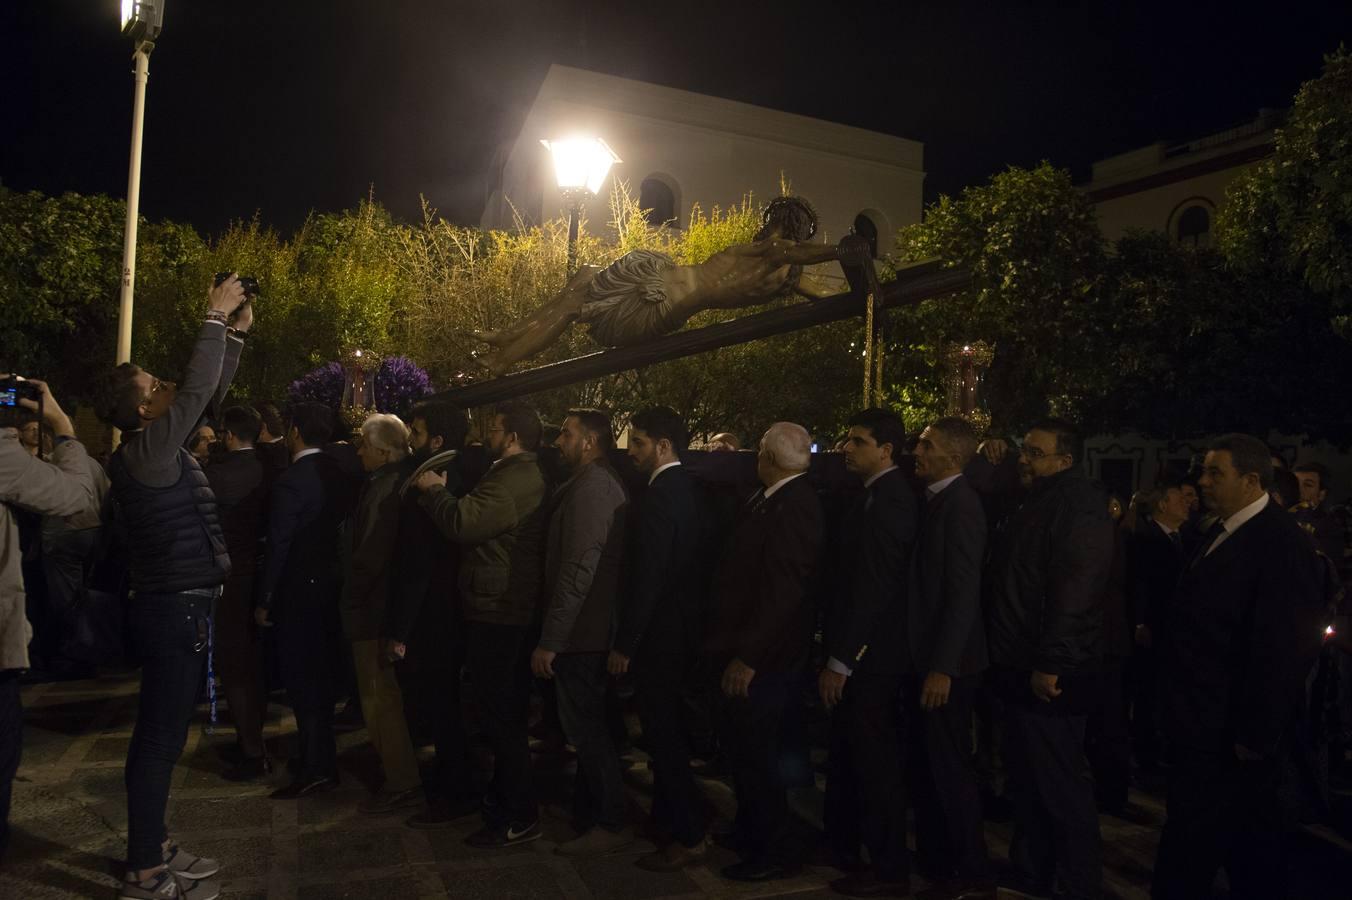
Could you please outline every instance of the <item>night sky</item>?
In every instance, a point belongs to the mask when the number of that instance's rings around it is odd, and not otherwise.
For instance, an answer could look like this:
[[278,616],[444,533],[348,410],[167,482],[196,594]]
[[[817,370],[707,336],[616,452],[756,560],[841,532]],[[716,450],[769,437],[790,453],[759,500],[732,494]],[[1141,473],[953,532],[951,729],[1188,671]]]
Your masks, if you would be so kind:
[[[167,0],[165,27],[151,60],[141,204],[143,215],[188,221],[209,233],[257,211],[264,222],[290,231],[310,212],[352,207],[374,185],[376,197],[402,218],[416,218],[421,193],[451,221],[477,223],[494,150],[513,136],[551,61],[707,93],[919,140],[925,143],[928,200],[980,181],[1009,164],[1032,165],[1045,157],[1085,178],[1090,161],[1157,140],[1184,140],[1250,120],[1260,107],[1285,107],[1301,82],[1319,74],[1322,56],[1352,37],[1352,3],[1065,3],[994,0],[990,2],[759,3],[748,0],[588,3],[559,0],[270,0]],[[15,190],[125,193],[131,104],[130,43],[118,34],[118,0],[8,0],[1,5],[0,182]]]

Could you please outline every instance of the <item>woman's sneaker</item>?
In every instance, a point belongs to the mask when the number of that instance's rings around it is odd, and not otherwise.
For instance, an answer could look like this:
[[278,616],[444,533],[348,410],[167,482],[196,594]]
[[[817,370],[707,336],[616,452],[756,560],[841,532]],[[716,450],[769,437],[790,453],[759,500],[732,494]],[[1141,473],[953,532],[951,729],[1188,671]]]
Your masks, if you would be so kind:
[[171,844],[164,852],[164,861],[168,869],[186,878],[194,880],[201,880],[215,875],[219,871],[220,866],[217,860],[196,856],[183,850],[176,844]]
[[205,880],[195,881],[165,868],[149,879],[140,882],[124,881],[118,900],[216,900],[220,894],[220,886],[214,882]]

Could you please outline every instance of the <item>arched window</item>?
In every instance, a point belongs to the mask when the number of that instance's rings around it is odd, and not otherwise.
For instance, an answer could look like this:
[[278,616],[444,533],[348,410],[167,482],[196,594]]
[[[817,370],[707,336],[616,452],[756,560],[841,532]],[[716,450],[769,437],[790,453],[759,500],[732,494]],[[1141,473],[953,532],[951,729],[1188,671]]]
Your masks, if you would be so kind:
[[873,219],[865,213],[860,212],[855,218],[853,225],[853,233],[866,239],[869,243],[871,256],[876,259],[878,254],[879,229]]
[[1211,219],[1208,210],[1201,206],[1194,206],[1185,210],[1179,217],[1178,221],[1177,238],[1180,243],[1196,247],[1204,247],[1209,245]]
[[645,214],[648,224],[654,227],[676,226],[675,196],[671,186],[658,178],[650,177],[641,182],[639,203]]

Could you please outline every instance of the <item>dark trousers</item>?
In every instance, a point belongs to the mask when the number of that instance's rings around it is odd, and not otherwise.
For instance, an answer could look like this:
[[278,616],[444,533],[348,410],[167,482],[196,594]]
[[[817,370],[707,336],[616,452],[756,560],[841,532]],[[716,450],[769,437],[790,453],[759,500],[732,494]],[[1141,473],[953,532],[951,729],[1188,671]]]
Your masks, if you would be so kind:
[[866,847],[879,880],[896,881],[909,877],[910,863],[906,837],[906,793],[903,775],[901,707],[899,703],[900,675],[877,675],[857,670],[848,678],[841,701],[831,713],[829,767],[824,804],[824,824],[833,849],[842,859],[857,859],[861,843]]
[[596,824],[616,832],[623,827],[625,798],[618,753],[612,737],[607,714],[608,673],[606,666],[607,652],[560,654],[554,660],[554,682],[560,720],[564,733],[577,751],[577,774],[574,791],[574,815],[582,831]]
[[1087,900],[1101,896],[1102,867],[1100,834],[1093,780],[1084,752],[1086,715],[1047,715],[1019,702],[1006,702],[1002,748],[1008,772],[1007,792],[1013,808],[1014,828],[1009,857],[1016,870],[1033,884],[1048,889],[1056,879],[1068,900]]
[[64,652],[74,633],[76,619],[85,591],[86,580],[90,573],[100,534],[99,527],[79,530],[64,529],[43,535],[42,567],[47,589],[48,612],[43,633],[39,634],[42,657],[49,669],[70,663]]
[[1143,766],[1152,767],[1160,762],[1160,713],[1158,677],[1159,667],[1155,648],[1136,647],[1128,668],[1130,700],[1131,704],[1130,729],[1132,747],[1138,763]]
[[689,657],[679,652],[659,653],[640,648],[633,667],[635,694],[644,738],[652,755],[653,779],[653,796],[652,819],[655,825],[670,829],[672,836],[684,846],[692,847],[704,840],[705,830],[701,792],[690,769],[690,747],[687,733],[683,725],[682,701],[683,689],[691,665]]
[[965,880],[981,878],[990,874],[979,787],[973,760],[973,706],[981,677],[977,675],[952,679],[948,702],[937,710],[925,711],[919,706],[923,676],[914,674],[903,679],[902,687],[907,743],[906,757],[914,801],[917,858],[927,877],[954,877]]
[[300,762],[299,779],[337,776],[336,745],[333,728],[333,709],[339,672],[340,644],[336,605],[333,601],[337,586],[330,583],[317,583],[283,598],[275,631],[280,673],[297,722],[297,738]]
[[770,861],[790,865],[798,861],[798,848],[791,846],[791,819],[787,802],[785,768],[792,767],[785,728],[792,706],[801,702],[801,675],[797,672],[757,672],[750,685],[748,700],[725,698],[722,717],[738,806],[735,827],[743,858],[752,861]]
[[10,832],[9,823],[13,781],[21,760],[23,716],[20,689],[19,670],[0,670],[0,863],[8,846]]
[[215,666],[223,682],[224,692],[235,727],[238,746],[245,757],[256,758],[266,755],[262,732],[266,706],[263,649],[254,620],[253,574],[233,575],[227,581],[215,615]]
[[529,658],[534,646],[534,631],[530,627],[470,621],[466,626],[466,666],[470,674],[482,721],[482,730],[494,754],[494,771],[485,802],[485,816],[491,826],[524,825],[536,822],[538,816],[537,799],[532,785],[527,723],[531,680]]
[[442,623],[427,622],[424,615],[409,640],[407,659],[397,670],[415,745],[422,735],[430,736],[435,748],[435,766],[423,786],[431,799],[450,800],[473,792],[473,770],[469,755],[469,741],[464,722],[461,698],[461,671],[464,664],[464,638],[460,627],[453,629]]
[[1193,900],[1212,896],[1212,883],[1218,870],[1224,866],[1229,877],[1231,896],[1239,900],[1280,900],[1288,895],[1283,886],[1286,870],[1277,798],[1279,767],[1274,761],[1240,762],[1230,753],[1200,753],[1179,750],[1170,769],[1167,802],[1167,817],[1158,851],[1152,887],[1153,900]]
[[134,649],[141,664],[141,681],[136,720],[125,764],[125,782],[128,799],[128,868],[136,870],[159,866],[163,860],[161,844],[167,835],[165,816],[172,772],[182,752],[204,674],[208,624],[213,599],[180,594],[137,594],[129,600],[128,616]]
[[1127,802],[1130,782],[1131,744],[1128,703],[1125,680],[1126,674],[1126,660],[1107,659],[1101,674],[1101,691],[1098,704],[1088,717],[1086,735],[1086,751],[1095,780],[1097,803],[1107,812],[1121,812]]

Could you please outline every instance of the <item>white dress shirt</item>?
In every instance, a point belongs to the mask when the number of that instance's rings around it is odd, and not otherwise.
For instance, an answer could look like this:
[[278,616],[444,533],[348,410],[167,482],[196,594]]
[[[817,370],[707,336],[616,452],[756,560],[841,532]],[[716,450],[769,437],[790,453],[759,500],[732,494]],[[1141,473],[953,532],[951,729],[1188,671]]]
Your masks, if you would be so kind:
[[1208,556],[1227,540],[1229,536],[1262,511],[1268,505],[1270,497],[1265,491],[1259,498],[1221,522],[1223,530],[1210,545],[1204,555]]
[[941,492],[957,479],[961,477],[963,473],[959,472],[958,473],[935,482],[927,486],[927,491],[929,495],[929,500]]
[[296,453],[292,458],[293,463],[304,457],[315,454],[321,453],[323,452],[321,448],[307,448]]
[[650,477],[648,484],[651,485],[654,480],[664,471],[670,468],[682,465],[680,461],[675,461],[662,465],[656,468]]
[[781,488],[789,482],[806,474],[805,472],[799,472],[782,479],[765,489],[763,495],[764,499],[768,499]]

